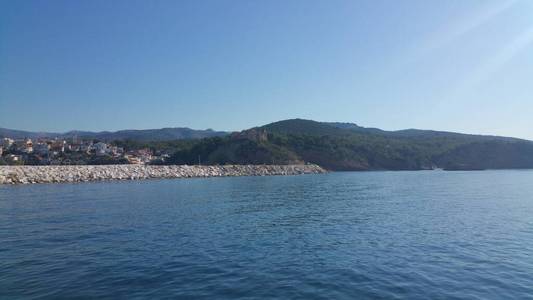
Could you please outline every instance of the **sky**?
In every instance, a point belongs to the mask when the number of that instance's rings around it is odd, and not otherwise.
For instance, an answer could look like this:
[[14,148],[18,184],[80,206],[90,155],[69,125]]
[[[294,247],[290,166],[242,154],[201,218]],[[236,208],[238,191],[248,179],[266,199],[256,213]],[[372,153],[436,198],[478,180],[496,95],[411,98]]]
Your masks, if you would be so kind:
[[533,0],[453,0],[441,1],[339,0],[167,1],[102,0],[82,1],[22,1],[0,0],[0,127],[33,131],[106,130],[187,127],[198,129],[239,130],[289,118],[350,122],[365,126],[391,130],[413,128],[501,135],[533,139]]

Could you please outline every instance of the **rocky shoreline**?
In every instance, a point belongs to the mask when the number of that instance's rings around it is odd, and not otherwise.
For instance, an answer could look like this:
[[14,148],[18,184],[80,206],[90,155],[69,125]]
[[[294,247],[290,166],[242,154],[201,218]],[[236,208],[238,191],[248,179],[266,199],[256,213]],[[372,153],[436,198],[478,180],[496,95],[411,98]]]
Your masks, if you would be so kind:
[[204,177],[250,176],[289,175],[314,174],[326,173],[326,170],[316,165],[235,165],[213,166],[195,166],[179,165],[163,166],[141,165],[69,165],[67,166],[0,166],[0,184],[22,184],[45,183],[65,183],[110,180],[134,180],[154,178],[181,178]]

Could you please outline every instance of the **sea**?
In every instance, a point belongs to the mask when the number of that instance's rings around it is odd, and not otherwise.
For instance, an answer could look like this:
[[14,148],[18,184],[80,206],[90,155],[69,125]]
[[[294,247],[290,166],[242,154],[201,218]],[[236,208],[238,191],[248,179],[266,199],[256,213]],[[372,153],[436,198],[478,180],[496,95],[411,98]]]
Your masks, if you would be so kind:
[[154,180],[0,186],[0,299],[533,299],[533,171],[502,170],[461,172],[431,171],[405,172],[337,172],[317,175]]

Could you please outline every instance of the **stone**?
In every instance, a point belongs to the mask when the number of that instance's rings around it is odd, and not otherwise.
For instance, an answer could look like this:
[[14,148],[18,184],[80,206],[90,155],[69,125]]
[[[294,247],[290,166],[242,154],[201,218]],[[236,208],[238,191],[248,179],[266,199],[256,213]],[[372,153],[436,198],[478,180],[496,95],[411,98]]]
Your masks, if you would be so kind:
[[327,171],[316,165],[309,164],[307,165],[236,165],[214,166],[194,166],[180,165],[162,166],[140,165],[105,165],[93,166],[81,165],[59,166],[0,166],[0,184],[52,183],[71,182],[79,182],[103,180],[130,180],[154,178],[179,178],[202,177],[241,176],[293,175],[308,174],[317,174],[324,173]]

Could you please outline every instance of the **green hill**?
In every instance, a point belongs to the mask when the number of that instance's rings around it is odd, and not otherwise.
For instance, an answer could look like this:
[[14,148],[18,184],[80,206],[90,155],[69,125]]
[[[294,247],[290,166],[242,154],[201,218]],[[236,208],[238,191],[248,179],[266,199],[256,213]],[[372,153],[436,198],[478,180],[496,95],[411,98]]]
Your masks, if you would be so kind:
[[206,164],[282,164],[300,162],[316,163],[330,170],[416,170],[440,168],[454,170],[520,168],[533,168],[533,142],[518,139],[421,130],[385,131],[377,129],[360,127],[354,124],[344,123],[327,123],[298,119],[292,119],[273,123],[223,137],[209,138],[196,141],[189,146],[175,153],[170,159],[170,163],[189,164],[197,164],[199,159]]

